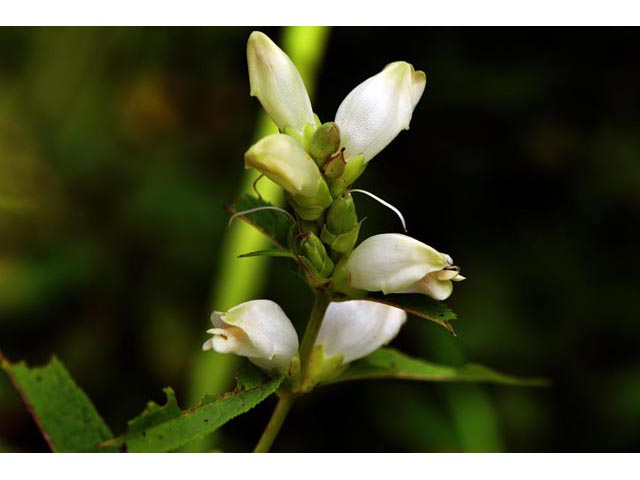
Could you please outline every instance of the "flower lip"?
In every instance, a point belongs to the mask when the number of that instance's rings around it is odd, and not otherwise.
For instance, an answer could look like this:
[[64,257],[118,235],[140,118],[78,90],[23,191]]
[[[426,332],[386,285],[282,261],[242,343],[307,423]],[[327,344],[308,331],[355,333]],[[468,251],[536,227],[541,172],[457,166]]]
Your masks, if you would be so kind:
[[298,346],[298,340],[296,331],[286,315],[276,303],[268,300],[253,300],[236,306],[225,312],[213,312],[210,319],[214,327],[207,332],[214,335],[203,345],[203,349],[208,350],[212,349],[222,353],[232,353],[249,358],[250,361],[262,368],[269,369],[275,368],[280,369],[286,368],[293,357],[297,354]]
[[450,256],[439,252],[426,244],[402,234],[381,234],[370,237],[361,243],[352,253],[345,266],[351,277],[351,287],[371,291],[381,291],[385,294],[400,293],[422,293],[438,300],[443,300],[449,297],[454,289],[450,281],[460,281],[465,279],[459,274],[460,268],[454,265]]

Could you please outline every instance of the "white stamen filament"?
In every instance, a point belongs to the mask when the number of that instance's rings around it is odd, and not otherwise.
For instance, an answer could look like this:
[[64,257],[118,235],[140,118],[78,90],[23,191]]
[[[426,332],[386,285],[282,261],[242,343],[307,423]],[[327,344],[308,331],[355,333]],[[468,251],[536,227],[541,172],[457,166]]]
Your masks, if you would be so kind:
[[353,189],[349,191],[353,193],[354,192],[361,193],[365,194],[377,201],[391,210],[398,216],[402,224],[405,233],[409,232],[408,231],[404,218],[400,210],[395,207],[389,203],[380,198],[373,194],[367,191],[359,189]]

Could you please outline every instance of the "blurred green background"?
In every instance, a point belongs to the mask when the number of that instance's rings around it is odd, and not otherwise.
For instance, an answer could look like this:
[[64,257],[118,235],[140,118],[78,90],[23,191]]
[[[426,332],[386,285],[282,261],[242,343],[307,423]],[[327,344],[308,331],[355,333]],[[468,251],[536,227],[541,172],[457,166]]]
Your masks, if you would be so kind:
[[[640,38],[638,29],[392,28],[336,28],[328,32],[325,55],[315,80],[315,110],[324,122],[331,119],[349,90],[393,60],[407,60],[427,73],[427,87],[410,127],[374,160],[358,184],[391,202],[404,212],[412,236],[452,255],[468,280],[458,286],[448,303],[458,314],[456,339],[437,326],[412,317],[393,344],[413,355],[445,363],[480,362],[512,374],[548,376],[554,385],[545,389],[375,381],[327,387],[297,402],[274,447],[274,451],[635,451],[640,444],[640,295],[638,243],[640,239],[640,67],[637,54]],[[0,348],[9,359],[43,363],[57,353],[116,433],[152,399],[162,401],[161,387],[174,385],[183,406],[192,405],[197,388],[212,390],[228,382],[228,377],[193,380],[199,363],[225,361],[199,351],[208,325],[211,291],[233,291],[234,285],[220,284],[226,269],[252,258],[220,263],[228,216],[222,208],[234,199],[244,176],[242,155],[254,138],[260,113],[258,101],[250,99],[244,46],[252,28],[0,28]],[[0,374],[0,451],[46,451],[46,445],[6,377]],[[264,286],[259,296],[276,300],[299,326],[304,324],[312,297],[285,264],[274,262],[254,282]],[[275,404],[273,399],[223,427],[212,445],[228,452],[252,449]],[[355,198],[361,216],[366,216],[361,237],[400,229],[395,216],[365,196]],[[278,42],[284,41],[281,28],[261,29]]]

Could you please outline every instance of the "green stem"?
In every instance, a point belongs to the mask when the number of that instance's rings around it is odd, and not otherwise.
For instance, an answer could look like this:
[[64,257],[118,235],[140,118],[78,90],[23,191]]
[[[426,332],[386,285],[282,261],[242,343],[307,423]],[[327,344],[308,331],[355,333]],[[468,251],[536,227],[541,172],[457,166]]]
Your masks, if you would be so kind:
[[[324,293],[317,293],[315,299],[300,347],[301,371],[302,384],[304,384],[312,351],[326,311],[331,300]],[[279,432],[294,400],[294,396],[288,392],[280,392],[278,403],[253,453],[268,452],[271,446]]]
[[304,383],[306,377],[311,354],[326,311],[331,300],[323,293],[317,293],[315,299],[314,304],[302,339],[300,348],[301,372],[301,377]]
[[286,393],[282,393],[272,415],[255,448],[253,453],[265,453],[269,451],[274,441],[277,436],[288,413],[295,398],[290,394]]

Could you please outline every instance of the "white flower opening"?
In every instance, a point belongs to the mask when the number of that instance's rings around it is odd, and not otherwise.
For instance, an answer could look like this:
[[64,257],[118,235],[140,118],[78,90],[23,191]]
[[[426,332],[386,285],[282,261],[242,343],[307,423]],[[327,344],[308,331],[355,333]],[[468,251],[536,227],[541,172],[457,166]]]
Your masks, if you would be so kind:
[[459,273],[459,268],[453,265],[451,257],[441,253],[429,246],[406,235],[392,233],[372,236],[363,241],[352,253],[345,265],[350,274],[352,287],[370,291],[381,291],[385,294],[398,293],[422,293],[438,300],[444,300],[451,295],[453,288],[452,281],[460,281],[465,279]]
[[396,337],[401,327],[406,322],[406,313],[400,309],[374,302],[362,300],[352,300],[343,302],[331,303],[328,308],[315,343],[323,347],[326,359],[338,355],[343,355],[342,363],[348,363],[370,354]]
[[274,302],[267,300],[253,300],[236,306],[225,312],[213,312],[211,319],[214,328],[207,330],[213,336],[203,344],[203,350],[214,350],[220,353],[232,353],[246,357],[254,364],[265,369],[286,369],[298,350],[298,339],[297,334],[291,322],[282,309]]

